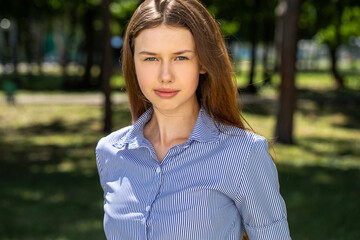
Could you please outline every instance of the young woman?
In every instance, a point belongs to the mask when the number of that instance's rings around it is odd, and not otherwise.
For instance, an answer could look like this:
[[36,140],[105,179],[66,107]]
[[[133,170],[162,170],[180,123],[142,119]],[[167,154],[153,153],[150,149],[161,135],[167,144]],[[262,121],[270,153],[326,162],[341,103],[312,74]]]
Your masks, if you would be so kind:
[[264,138],[246,130],[237,106],[235,78],[220,32],[215,21],[201,4],[196,0],[147,0],[138,7],[131,19],[126,32],[123,49],[123,70],[134,124],[119,130],[100,140],[96,149],[97,163],[101,185],[104,191],[104,228],[107,239],[241,239],[245,231],[250,239],[290,239],[285,204],[280,194],[276,167],[268,153],[267,142]]

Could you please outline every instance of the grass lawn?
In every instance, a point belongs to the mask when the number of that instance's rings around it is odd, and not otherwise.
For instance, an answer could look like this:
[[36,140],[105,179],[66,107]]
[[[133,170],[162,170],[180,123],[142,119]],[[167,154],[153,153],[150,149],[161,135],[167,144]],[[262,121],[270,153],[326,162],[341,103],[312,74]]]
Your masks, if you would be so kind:
[[[1,98],[0,108],[0,240],[30,240],[105,239],[102,227],[103,212],[102,208],[103,198],[96,169],[94,151],[97,141],[104,135],[101,131],[102,109],[96,105],[72,105],[34,104],[7,106]],[[295,115],[295,130],[296,144],[291,146],[274,143],[272,152],[278,167],[282,194],[287,204],[290,229],[294,240],[329,239],[360,239],[360,206],[360,117],[358,111],[359,97],[360,93],[356,90],[338,91],[306,88],[306,84],[299,92],[298,110]],[[244,115],[251,124],[254,130],[272,140],[275,106],[273,102],[244,105]],[[119,128],[130,124],[130,115],[127,105],[116,105],[114,109],[114,127]],[[272,94],[273,89],[264,89],[264,94]]]

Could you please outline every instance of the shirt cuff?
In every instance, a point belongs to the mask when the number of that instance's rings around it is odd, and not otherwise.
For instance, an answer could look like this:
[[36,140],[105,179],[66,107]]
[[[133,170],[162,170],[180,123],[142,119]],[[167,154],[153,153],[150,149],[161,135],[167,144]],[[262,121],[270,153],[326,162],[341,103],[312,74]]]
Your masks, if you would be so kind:
[[260,227],[253,227],[246,225],[245,224],[245,229],[248,236],[250,240],[291,240],[288,224],[286,217],[272,224],[266,226]]

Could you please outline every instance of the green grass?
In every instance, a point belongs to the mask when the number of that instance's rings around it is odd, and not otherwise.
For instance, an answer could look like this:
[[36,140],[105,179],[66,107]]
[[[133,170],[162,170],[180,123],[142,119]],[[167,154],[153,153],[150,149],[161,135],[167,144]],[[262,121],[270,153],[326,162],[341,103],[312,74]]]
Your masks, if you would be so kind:
[[[1,99],[0,106],[0,240],[28,240],[105,239],[102,227],[103,212],[102,207],[103,200],[95,163],[94,149],[98,140],[102,137],[102,110],[100,106],[88,105],[78,105],[32,104],[13,106],[7,106]],[[295,145],[273,144],[273,154],[278,167],[281,190],[287,204],[290,229],[294,240],[319,239],[360,239],[359,221],[360,183],[360,117],[358,112],[359,92],[355,90],[336,91],[319,88],[310,89],[304,86],[313,80],[302,79],[304,87],[299,93],[298,109],[295,115]],[[272,140],[276,109],[273,101],[244,105],[244,115],[251,124],[255,131]],[[129,124],[131,120],[127,104],[114,106],[114,128],[120,128]],[[274,89],[268,87],[260,92],[273,98]],[[318,81],[328,81],[319,77]]]
[[[335,81],[330,73],[325,71],[321,71],[319,72],[298,72],[295,78],[296,87],[300,89],[305,88],[309,88],[315,90],[327,90],[335,88]],[[344,77],[345,85],[347,88],[360,90],[360,75],[358,71],[352,72],[346,72],[342,73]],[[237,75],[237,82],[240,87],[246,87],[248,83],[248,72],[244,72]],[[255,75],[254,82],[255,86],[260,86],[263,84],[264,80],[260,71]],[[280,82],[280,77],[278,74],[274,74],[271,79],[273,83],[278,85]]]
[[275,150],[273,154],[277,163],[292,165],[301,167],[306,166],[315,166],[328,167],[340,169],[349,169],[356,168],[360,170],[360,130],[346,127],[346,121],[344,115],[339,113],[332,115],[320,117],[312,116],[305,116],[298,111],[295,117],[295,138],[296,144],[291,146],[274,143],[273,132],[275,124],[275,116],[261,116],[254,114],[250,114],[246,111],[245,117],[249,122],[256,132],[260,133],[266,137],[273,145]]

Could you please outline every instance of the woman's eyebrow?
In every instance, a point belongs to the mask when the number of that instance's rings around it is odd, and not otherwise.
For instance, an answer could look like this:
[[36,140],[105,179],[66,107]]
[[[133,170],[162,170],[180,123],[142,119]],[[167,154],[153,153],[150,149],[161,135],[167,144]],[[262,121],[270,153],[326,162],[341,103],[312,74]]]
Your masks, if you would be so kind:
[[[172,53],[175,55],[179,55],[189,52],[189,53],[193,53],[195,51],[191,50],[182,50]],[[154,56],[158,54],[153,52],[147,51],[141,51],[137,54],[142,55],[150,55]]]
[[157,54],[152,52],[146,51],[142,51],[137,54],[142,55],[157,55]]
[[175,55],[185,54],[183,53],[191,52],[191,53],[195,51],[189,50],[182,50],[180,51],[172,53]]

